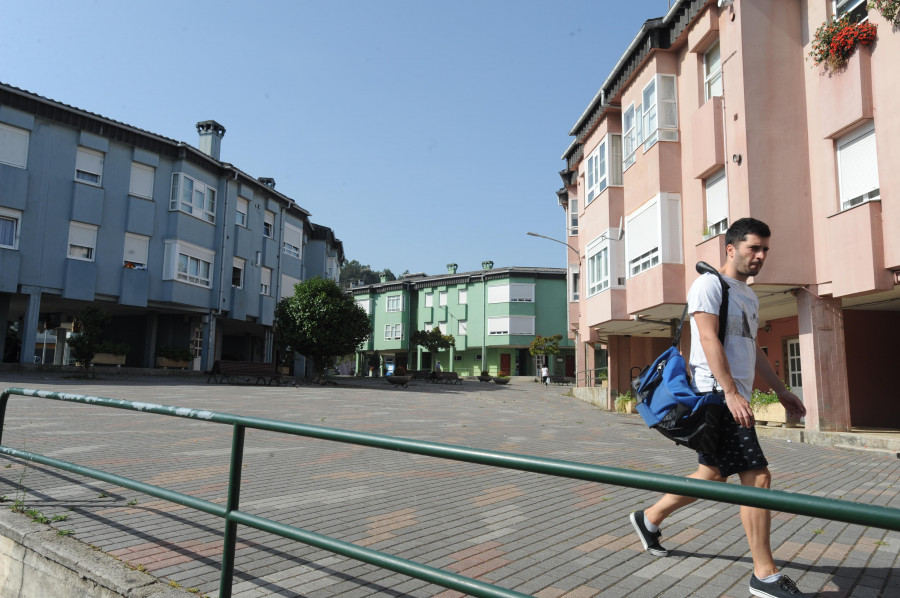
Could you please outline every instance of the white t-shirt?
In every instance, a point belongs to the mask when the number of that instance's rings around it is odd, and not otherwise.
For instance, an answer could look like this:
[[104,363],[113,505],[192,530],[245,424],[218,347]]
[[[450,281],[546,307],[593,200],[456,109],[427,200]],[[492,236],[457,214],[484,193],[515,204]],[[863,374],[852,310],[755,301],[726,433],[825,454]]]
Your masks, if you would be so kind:
[[[729,305],[724,347],[730,370],[738,390],[743,397],[749,400],[755,375],[756,347],[759,305],[758,298],[747,284],[723,275],[729,287]],[[722,299],[722,289],[718,278],[712,274],[703,274],[692,285],[688,295],[688,310],[691,315],[697,312],[710,313],[718,316]],[[692,339],[690,357],[690,368],[694,386],[700,392],[710,392],[715,382],[702,347],[696,322],[692,316],[691,321]]]

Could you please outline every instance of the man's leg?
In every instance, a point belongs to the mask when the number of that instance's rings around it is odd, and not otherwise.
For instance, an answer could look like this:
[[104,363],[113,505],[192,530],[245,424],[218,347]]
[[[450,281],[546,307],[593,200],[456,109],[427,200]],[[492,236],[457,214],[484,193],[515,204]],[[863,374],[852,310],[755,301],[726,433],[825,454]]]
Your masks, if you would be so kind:
[[[656,526],[660,526],[663,520],[678,509],[695,502],[698,498],[677,495],[673,494],[665,494],[651,507],[645,510],[644,513],[649,521]],[[686,477],[689,478],[723,482],[727,480],[720,475],[719,468],[701,464],[695,472]]]
[[[770,542],[771,518],[770,511],[766,509],[744,506],[740,506],[741,519],[747,538],[754,564],[754,572],[757,578],[762,579],[779,571],[774,562]],[[771,475],[767,467],[739,473],[742,485],[763,488],[770,488]]]
[[[660,545],[659,540],[661,533],[659,526],[666,517],[676,510],[697,500],[696,498],[671,494],[667,494],[662,497],[651,507],[645,511],[644,510],[633,512],[628,516],[646,551],[655,556],[663,557],[668,555],[668,551]],[[700,464],[697,471],[687,477],[697,479],[725,482],[717,467]]]

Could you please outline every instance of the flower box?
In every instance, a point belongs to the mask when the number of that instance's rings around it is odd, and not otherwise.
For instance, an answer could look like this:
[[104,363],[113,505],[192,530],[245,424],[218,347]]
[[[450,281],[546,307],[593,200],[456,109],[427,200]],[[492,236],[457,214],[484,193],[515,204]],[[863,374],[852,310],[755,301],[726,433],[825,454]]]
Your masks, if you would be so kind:
[[779,403],[760,405],[753,408],[755,420],[757,425],[765,425],[771,427],[783,427],[792,428],[799,427],[799,419],[792,418],[788,420],[784,407]]
[[494,383],[504,385],[509,383],[510,379],[511,378],[505,377],[494,377],[493,380]]
[[156,357],[156,366],[164,369],[171,368],[187,369],[190,365],[190,361],[184,360],[176,360],[168,358],[162,357]]
[[92,365],[114,365],[118,367],[124,366],[126,355],[117,355],[109,353],[96,353],[92,361]]

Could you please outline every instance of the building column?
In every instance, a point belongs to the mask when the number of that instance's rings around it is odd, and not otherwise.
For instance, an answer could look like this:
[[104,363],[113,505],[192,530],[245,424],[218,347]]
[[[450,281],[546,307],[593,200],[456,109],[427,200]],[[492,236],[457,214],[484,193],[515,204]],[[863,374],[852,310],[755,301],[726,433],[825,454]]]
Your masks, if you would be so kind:
[[454,371],[455,357],[455,347],[451,346],[449,350],[449,364],[448,371],[452,372]]
[[270,364],[273,360],[274,352],[273,353],[274,341],[274,333],[271,328],[267,328],[264,332],[264,357],[263,361]]
[[67,336],[68,330],[62,327],[55,329],[56,339],[56,348],[54,355],[53,365],[65,365],[65,355],[67,348]]
[[625,393],[630,390],[631,352],[631,336],[611,335],[608,341],[608,380],[609,390],[607,404],[607,409],[614,410],[615,406],[614,402],[619,393]]
[[0,363],[2,363],[5,350],[6,333],[9,324],[8,322],[9,308],[11,296],[4,293],[0,293]]
[[850,430],[849,388],[848,384],[842,308],[841,299],[823,298],[806,289],[800,289],[797,293],[798,316],[803,398],[807,413],[805,420],[807,430],[845,432]]
[[33,364],[36,346],[37,331],[39,323],[39,319],[41,296],[41,290],[39,287],[23,286],[21,288],[22,292],[28,295],[28,302],[22,327],[20,332],[22,339],[22,345],[19,364]]
[[203,333],[201,353],[201,371],[211,371],[215,359],[215,341],[217,332],[216,327],[217,319],[215,315],[210,314],[202,319],[203,325]]

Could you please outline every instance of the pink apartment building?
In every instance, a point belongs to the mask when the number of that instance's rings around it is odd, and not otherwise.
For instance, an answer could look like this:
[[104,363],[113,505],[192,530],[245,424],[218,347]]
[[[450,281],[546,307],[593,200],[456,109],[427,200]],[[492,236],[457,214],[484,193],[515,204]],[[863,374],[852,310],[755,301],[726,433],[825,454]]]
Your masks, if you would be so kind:
[[[608,356],[609,408],[615,396],[628,390],[631,377],[669,345],[674,321],[681,316],[698,259],[720,266],[724,258],[724,232],[731,221],[748,215],[769,223],[773,233],[769,259],[760,275],[750,281],[761,305],[758,339],[776,370],[807,404],[806,429],[845,431],[853,426],[900,428],[900,391],[893,374],[900,365],[900,137],[900,29],[860,0],[676,0],[666,16],[645,22],[570,132],[574,140],[564,154],[563,187],[557,192],[566,215],[570,270],[569,336],[575,340],[579,386],[593,386],[593,372]],[[818,26],[844,13],[877,25],[877,42],[858,47],[842,70],[815,65],[808,55]],[[691,340],[686,325],[681,348],[686,354]]]

